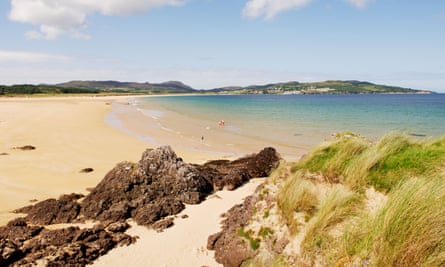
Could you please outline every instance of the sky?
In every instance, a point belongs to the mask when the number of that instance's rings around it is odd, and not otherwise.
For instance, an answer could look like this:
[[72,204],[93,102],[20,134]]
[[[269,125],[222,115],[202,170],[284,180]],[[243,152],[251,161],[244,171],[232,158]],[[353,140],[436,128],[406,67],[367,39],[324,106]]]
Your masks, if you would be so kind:
[[52,84],[74,80],[111,80],[155,83],[176,80],[181,81],[197,89],[207,89],[225,86],[242,86],[290,81],[308,82],[330,80],[357,80],[441,92],[445,92],[445,0],[182,0],[1,0],[0,8],[0,84],[47,83]]

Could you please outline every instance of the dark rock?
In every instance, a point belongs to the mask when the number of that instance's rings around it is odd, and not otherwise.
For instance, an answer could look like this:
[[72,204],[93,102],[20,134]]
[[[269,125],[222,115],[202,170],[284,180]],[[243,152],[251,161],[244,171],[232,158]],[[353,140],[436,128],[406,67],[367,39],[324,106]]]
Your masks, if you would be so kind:
[[223,264],[226,267],[238,267],[247,259],[254,257],[257,253],[250,247],[249,243],[240,236],[238,231],[247,225],[254,212],[254,208],[255,204],[258,200],[256,196],[248,196],[242,204],[236,205],[226,212],[224,221],[222,223],[222,231],[221,231],[208,237],[207,248],[215,251],[215,260],[219,263]]
[[10,154],[3,152],[1,154],[0,152],[0,156],[6,156]]
[[25,221],[24,223],[22,218],[18,218],[18,219],[13,220],[8,223],[7,225],[8,226],[0,227],[0,239],[7,239],[15,241],[13,242],[18,242],[18,244],[33,237],[37,235],[42,231],[43,227],[39,226],[28,226]]
[[117,233],[121,232],[125,232],[130,226],[128,223],[124,222],[114,222],[116,223],[112,223],[106,227],[106,230],[110,232]]
[[29,145],[24,145],[26,146],[17,147],[13,147],[13,149],[20,150],[35,150],[36,148],[35,146]]
[[[12,226],[0,227],[0,266],[6,266],[10,265],[19,266],[30,266],[38,260],[45,260],[47,266],[84,266],[91,263],[100,256],[104,254],[111,249],[119,245],[128,245],[134,243],[136,239],[123,233],[115,233],[104,229],[103,225],[98,225],[92,228],[82,229],[78,227],[71,227],[54,230],[49,230],[41,228],[37,233],[34,228],[29,226]],[[14,241],[12,232],[17,232],[18,229],[22,233],[34,233],[32,234],[23,235],[20,240]],[[127,227],[123,225],[119,226],[115,225],[115,230],[121,231]],[[18,219],[14,224],[22,224]],[[10,233],[4,236],[5,231]]]
[[131,217],[139,224],[148,226],[168,216],[177,214],[185,208],[185,204],[195,204],[199,203],[216,190],[224,188],[234,189],[246,182],[251,178],[267,176],[279,162],[279,154],[272,148],[265,148],[260,153],[252,155],[233,161],[212,161],[201,166],[184,163],[168,145],[157,149],[148,149],[144,152],[140,161],[136,164],[128,162],[118,163],[91,192],[79,203],[79,199],[84,196],[77,194],[65,195],[57,199],[50,199],[16,210],[17,213],[27,213],[26,220],[34,224],[43,225],[58,223],[67,223],[82,219],[91,219],[106,222],[122,222]]
[[49,199],[39,202],[34,205],[27,206],[13,211],[16,213],[25,213],[28,215],[25,217],[26,221],[27,221],[37,225],[45,225],[57,223],[68,223],[74,221],[78,215],[80,210],[80,204],[76,201],[84,196],[81,194],[77,194],[73,193],[68,195],[62,195],[58,200],[54,199]]
[[215,191],[225,188],[229,190],[235,189],[252,178],[261,177],[265,177],[269,175],[271,171],[277,167],[279,163],[280,157],[274,148],[265,148],[257,154],[252,155],[233,161],[221,160],[211,161],[201,166],[196,166],[201,172],[201,173],[207,180],[212,182]]
[[132,216],[135,221],[140,225],[144,225],[148,226],[163,218],[167,217],[167,216],[176,214],[182,211],[186,207],[183,203],[176,199],[170,198],[172,199],[166,198],[159,200],[136,209]]
[[89,173],[94,171],[94,169],[92,168],[83,168],[83,169],[79,171],[82,173]]
[[221,237],[223,233],[222,231],[217,233],[216,233],[208,237],[207,244],[207,249],[210,250],[215,250],[216,243]]
[[27,226],[27,223],[25,218],[21,217],[19,218],[17,218],[12,220],[8,222],[7,226],[11,227],[18,226]]
[[[4,227],[0,227],[0,266],[11,264],[16,265],[29,265],[40,259],[46,260],[48,266],[85,266],[117,245],[128,245],[136,241],[136,237],[132,237],[124,233],[129,226],[126,220],[132,217],[135,222],[161,231],[173,225],[174,216],[182,211],[186,204],[198,204],[215,191],[223,188],[234,189],[252,178],[267,176],[279,163],[279,156],[273,148],[265,148],[260,153],[232,161],[214,161],[201,165],[187,164],[173,152],[169,146],[156,149],[149,149],[144,152],[141,159],[138,163],[123,162],[116,165],[104,178],[85,198],[79,194],[64,195],[57,199],[50,199],[16,210],[15,213],[27,213],[26,217],[14,220]],[[209,241],[209,246],[215,249],[218,261],[233,267],[242,259],[254,253],[237,237],[231,242],[232,237],[237,235],[235,228],[245,223],[250,213],[244,214],[246,206],[251,209],[250,202],[245,202],[243,207],[229,211],[223,232]],[[40,226],[29,226],[28,222],[35,225],[77,222],[87,219],[102,222],[93,228],[83,229],[72,227],[55,230],[47,230]],[[231,254],[221,251],[222,247],[232,248]],[[227,260],[228,255],[234,259]]]
[[152,228],[158,232],[163,232],[163,230],[170,227],[174,225],[174,218],[170,217],[158,221],[152,225]]
[[[182,203],[196,204],[203,200],[213,189],[210,183],[200,175],[199,171],[194,166],[185,163],[168,147],[162,147],[158,149],[150,149],[145,151],[139,163],[135,164],[124,162],[119,164],[105,176],[103,180],[91,192],[82,203],[82,214],[88,218],[103,219],[116,218],[110,215],[117,203],[125,203],[129,206],[121,215],[121,219],[126,219],[133,215],[138,223],[148,225],[166,216],[175,214],[184,208]],[[170,199],[167,203],[164,199],[166,198]],[[152,216],[146,213],[153,212]]]
[[20,250],[19,245],[18,245],[10,240],[6,239],[0,239],[0,266],[8,266],[13,263],[20,260],[20,259],[24,257],[24,253]]

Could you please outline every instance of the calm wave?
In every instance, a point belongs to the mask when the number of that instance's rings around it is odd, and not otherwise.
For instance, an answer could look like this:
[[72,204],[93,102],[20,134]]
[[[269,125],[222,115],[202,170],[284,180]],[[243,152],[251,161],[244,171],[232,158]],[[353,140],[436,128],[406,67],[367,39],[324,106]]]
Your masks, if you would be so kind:
[[[206,124],[214,124],[223,119],[226,123],[226,130],[233,133],[257,139],[269,144],[308,149],[335,132],[351,131],[372,138],[378,138],[391,131],[400,131],[416,135],[437,137],[445,134],[445,94],[435,94],[431,95],[214,95],[172,96],[154,97],[138,99],[136,106],[141,109],[146,109],[153,113],[153,106],[160,106],[165,110],[201,120]],[[180,131],[181,125],[173,125],[174,129]]]

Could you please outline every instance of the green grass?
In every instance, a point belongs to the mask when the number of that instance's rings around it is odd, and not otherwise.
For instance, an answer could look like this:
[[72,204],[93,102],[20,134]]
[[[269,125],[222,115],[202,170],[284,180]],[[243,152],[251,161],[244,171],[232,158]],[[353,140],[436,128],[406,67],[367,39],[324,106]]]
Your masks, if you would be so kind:
[[378,189],[385,190],[389,190],[398,184],[400,181],[412,176],[429,176],[437,173],[444,164],[445,156],[445,137],[432,142],[417,140],[401,135],[389,135],[381,140],[377,147],[377,152],[380,156],[380,160],[376,164],[369,172],[368,183],[374,186]]
[[305,212],[309,217],[315,212],[319,202],[316,189],[314,183],[302,177],[305,175],[299,171],[287,178],[278,192],[277,201],[278,206],[292,234],[294,234],[298,231],[299,223],[294,218],[295,212]]
[[378,266],[385,264],[393,266],[445,266],[445,181],[442,177],[433,179],[411,179],[396,189],[389,196],[388,203],[376,218],[375,225],[373,232],[375,263]]
[[444,165],[445,157],[445,136],[437,140],[421,139],[398,133],[392,133],[383,137],[377,144],[373,144],[359,137],[341,137],[337,140],[314,150],[306,157],[293,167],[293,171],[302,170],[306,170],[315,173],[320,173],[328,182],[343,182],[348,185],[353,189],[357,189],[373,185],[376,189],[384,192],[389,191],[403,180],[413,176],[425,176],[437,174]]
[[271,228],[267,227],[261,227],[261,228],[258,233],[258,235],[262,237],[263,239],[273,235],[274,231]]
[[240,228],[238,231],[238,235],[248,240],[249,241],[249,245],[252,250],[257,250],[260,246],[260,242],[262,241],[258,238],[255,238],[252,230],[246,231],[245,232],[244,228]]
[[349,137],[345,137],[345,135],[341,135],[341,137],[337,140],[324,146],[319,147],[310,153],[311,154],[302,160],[293,168],[293,172],[299,169],[304,169],[314,173],[321,173],[329,182],[337,182],[340,176],[342,176],[345,170],[354,158],[362,153],[370,146],[367,141],[361,138],[355,136]]
[[[351,134],[339,135],[337,140],[323,145],[313,151],[294,166],[289,174],[282,167],[273,175],[272,183],[284,178],[276,197],[279,212],[291,233],[290,239],[298,232],[303,235],[298,254],[273,255],[275,259],[286,259],[284,267],[288,262],[303,266],[386,266],[445,266],[445,136],[437,139],[417,138],[398,133],[392,133],[385,136],[379,141],[373,142]],[[257,233],[247,233],[248,240],[272,238],[277,229],[263,228]],[[249,266],[271,266],[269,261],[262,261],[259,253],[250,263],[255,264]],[[369,187],[373,187],[388,197],[364,193]],[[380,199],[387,199],[380,205],[372,202]],[[302,212],[307,217],[305,222],[302,216]],[[264,246],[257,251],[262,251],[268,247]]]
[[359,208],[361,207],[362,199],[358,194],[348,190],[343,185],[335,185],[333,189],[327,194],[325,198],[320,202],[318,210],[309,221],[306,227],[305,235],[301,244],[301,249],[302,247],[305,256],[309,258],[314,258],[314,254],[321,250],[330,250],[334,248],[330,245],[333,241],[333,237],[328,232],[340,223],[353,216],[357,215]]
[[276,256],[275,258],[271,259],[266,259],[261,255],[259,255],[255,257],[247,260],[242,263],[240,267],[289,267],[290,265],[283,256]]

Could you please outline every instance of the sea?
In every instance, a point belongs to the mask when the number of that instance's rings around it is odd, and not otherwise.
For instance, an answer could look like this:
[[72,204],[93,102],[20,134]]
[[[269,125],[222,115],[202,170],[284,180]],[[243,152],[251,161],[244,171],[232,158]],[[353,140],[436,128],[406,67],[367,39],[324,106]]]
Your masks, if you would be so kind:
[[352,132],[373,139],[378,139],[387,133],[396,131],[406,133],[421,138],[436,138],[445,134],[445,94],[358,94],[356,95],[202,95],[162,96],[142,98],[135,98],[132,104],[146,115],[152,117],[161,118],[167,113],[180,115],[182,119],[179,123],[169,124],[167,128],[173,132],[183,132],[189,118],[201,121],[198,127],[209,125],[214,127],[223,120],[225,131],[235,136],[239,135],[272,146],[281,146],[287,149],[300,149],[307,150],[336,133],[345,132]]

